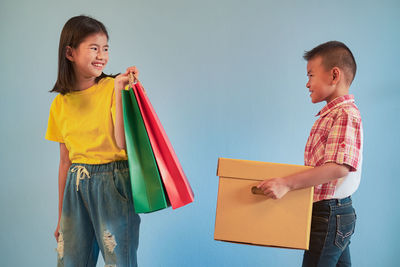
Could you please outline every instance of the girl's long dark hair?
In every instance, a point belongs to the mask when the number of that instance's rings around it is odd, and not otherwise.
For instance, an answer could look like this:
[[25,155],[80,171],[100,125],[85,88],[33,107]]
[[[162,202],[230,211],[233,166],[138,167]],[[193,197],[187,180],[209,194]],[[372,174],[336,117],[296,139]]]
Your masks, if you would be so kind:
[[[76,49],[83,40],[90,35],[98,33],[104,33],[109,40],[108,33],[105,26],[99,21],[87,16],[82,15],[70,18],[65,24],[61,33],[59,46],[58,59],[58,71],[57,80],[53,88],[50,92],[58,92],[64,95],[72,91],[76,84],[76,80],[72,62],[66,58],[66,53],[67,45],[75,49]],[[116,77],[114,76],[103,73],[94,80],[97,84],[103,77]]]

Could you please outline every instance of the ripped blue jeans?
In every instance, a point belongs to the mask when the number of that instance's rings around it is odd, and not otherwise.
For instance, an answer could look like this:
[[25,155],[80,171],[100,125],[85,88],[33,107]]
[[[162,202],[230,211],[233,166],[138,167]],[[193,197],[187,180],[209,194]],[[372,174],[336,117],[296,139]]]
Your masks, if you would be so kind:
[[58,255],[58,266],[74,267],[83,266],[96,266],[99,251],[101,251],[106,267],[130,267],[137,266],[137,253],[139,233],[140,218],[134,211],[129,174],[128,161],[118,161],[105,164],[96,165],[84,164],[72,164],[68,172],[64,195],[57,251]]
[[319,201],[314,203],[313,206],[311,230],[309,250],[304,252],[303,263],[302,267],[347,267],[351,266],[350,250],[349,246],[351,237],[354,232],[356,220],[356,216],[355,211],[352,205],[352,201],[351,197],[340,199],[334,199]]

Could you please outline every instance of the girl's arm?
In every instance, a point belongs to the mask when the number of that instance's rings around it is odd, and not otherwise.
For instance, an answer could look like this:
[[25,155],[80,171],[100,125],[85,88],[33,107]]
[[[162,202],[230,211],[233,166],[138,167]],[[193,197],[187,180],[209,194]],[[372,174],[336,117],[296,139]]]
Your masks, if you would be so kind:
[[115,138],[117,144],[119,148],[124,149],[126,149],[125,137],[124,128],[123,118],[122,103],[121,91],[128,85],[129,81],[128,77],[129,73],[133,73],[133,74],[136,78],[138,74],[139,73],[136,67],[135,66],[127,68],[126,72],[119,75],[115,78],[115,92],[116,114],[114,130]]
[[54,234],[57,241],[58,243],[58,241],[60,222],[62,210],[64,191],[65,188],[68,171],[69,168],[71,164],[69,157],[69,152],[64,143],[60,143],[60,159],[58,180],[59,184],[58,186],[59,196],[59,212],[58,221],[56,230]]

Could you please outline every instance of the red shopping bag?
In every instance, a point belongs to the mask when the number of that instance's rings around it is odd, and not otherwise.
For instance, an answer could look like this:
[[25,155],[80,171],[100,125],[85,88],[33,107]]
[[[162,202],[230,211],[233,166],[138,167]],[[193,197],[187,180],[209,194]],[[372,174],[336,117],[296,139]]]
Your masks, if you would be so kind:
[[173,209],[178,208],[193,202],[194,198],[193,192],[180,164],[178,159],[161,123],[144,90],[139,81],[133,87],[145,125],[160,173],[171,205]]

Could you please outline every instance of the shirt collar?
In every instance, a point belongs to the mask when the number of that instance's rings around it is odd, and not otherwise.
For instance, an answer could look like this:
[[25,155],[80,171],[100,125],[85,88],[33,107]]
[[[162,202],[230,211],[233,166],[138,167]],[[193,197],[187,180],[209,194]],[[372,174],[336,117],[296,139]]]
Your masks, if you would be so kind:
[[332,110],[337,107],[344,104],[354,102],[354,96],[352,95],[343,95],[345,96],[340,96],[331,101],[326,105],[322,108],[316,116],[324,116]]

